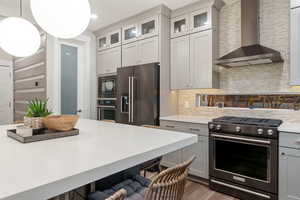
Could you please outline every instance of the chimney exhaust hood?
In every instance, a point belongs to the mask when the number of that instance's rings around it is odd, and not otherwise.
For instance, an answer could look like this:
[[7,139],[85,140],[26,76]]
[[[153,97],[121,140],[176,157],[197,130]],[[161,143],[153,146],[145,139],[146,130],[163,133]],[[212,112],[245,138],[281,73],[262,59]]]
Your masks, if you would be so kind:
[[262,64],[266,64],[279,62],[283,62],[280,52],[263,46],[259,44],[259,30],[258,25],[259,27],[258,16],[258,6],[259,0],[241,0],[241,33],[242,47],[235,50],[218,59],[215,64],[228,68]]

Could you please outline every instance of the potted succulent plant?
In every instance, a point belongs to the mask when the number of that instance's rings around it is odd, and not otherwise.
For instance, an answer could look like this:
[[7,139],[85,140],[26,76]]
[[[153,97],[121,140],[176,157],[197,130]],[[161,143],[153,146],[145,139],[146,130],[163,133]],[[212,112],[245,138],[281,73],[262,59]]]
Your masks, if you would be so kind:
[[36,99],[28,102],[26,115],[24,117],[24,125],[30,127],[34,129],[39,129],[44,128],[43,119],[43,118],[48,116],[52,114],[52,112],[48,110],[47,105],[48,100],[44,100]]

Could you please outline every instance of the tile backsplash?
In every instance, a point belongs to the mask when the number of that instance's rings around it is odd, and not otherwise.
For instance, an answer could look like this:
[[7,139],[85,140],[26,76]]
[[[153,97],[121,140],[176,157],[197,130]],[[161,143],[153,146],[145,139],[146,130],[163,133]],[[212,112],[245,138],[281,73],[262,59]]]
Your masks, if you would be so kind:
[[285,94],[261,95],[212,95],[198,94],[196,97],[196,105],[200,107],[218,107],[222,108],[225,107],[250,108],[254,109],[255,108],[282,109],[290,109],[299,110],[300,100],[300,95]]
[[[259,19],[260,25],[260,44],[267,47],[280,51],[282,57],[284,61],[283,63],[257,65],[253,66],[233,68],[227,69],[220,67],[220,89],[196,90],[186,90],[178,91],[178,110],[179,114],[186,114],[190,111],[194,113],[193,109],[197,110],[202,108],[195,108],[196,94],[262,94],[285,93],[300,93],[300,88],[293,88],[289,86],[289,68],[290,64],[289,51],[289,34],[290,30],[289,26],[290,22],[290,0],[261,0],[260,3]],[[222,56],[241,46],[241,5],[240,0],[224,0],[226,5],[221,9],[219,19],[219,55]]]

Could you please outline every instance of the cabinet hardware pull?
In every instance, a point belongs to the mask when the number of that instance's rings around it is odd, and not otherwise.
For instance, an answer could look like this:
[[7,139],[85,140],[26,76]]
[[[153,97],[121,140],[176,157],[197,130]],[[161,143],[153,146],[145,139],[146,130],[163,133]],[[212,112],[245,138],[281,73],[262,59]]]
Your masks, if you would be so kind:
[[166,125],[167,128],[176,128],[174,126]]
[[286,154],[283,152],[280,154],[283,156]]
[[200,131],[200,129],[190,128],[191,131]]

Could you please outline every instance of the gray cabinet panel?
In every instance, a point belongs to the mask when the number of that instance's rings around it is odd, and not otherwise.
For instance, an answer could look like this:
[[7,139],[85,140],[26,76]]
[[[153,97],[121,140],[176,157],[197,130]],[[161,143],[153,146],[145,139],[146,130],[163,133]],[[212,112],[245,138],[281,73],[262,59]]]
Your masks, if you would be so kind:
[[208,128],[206,124],[198,124],[194,123],[182,122],[169,121],[161,120],[160,123],[160,127],[163,129],[189,133],[196,134],[198,135],[198,142],[183,149],[171,153],[164,156],[161,164],[167,167],[171,167],[177,164],[187,160],[191,157],[195,155],[197,157],[191,166],[189,173],[192,175],[206,179],[208,179],[208,151]]
[[280,162],[279,167],[280,171],[279,180],[279,194],[280,200],[300,200],[300,191],[299,187],[300,175],[299,171],[300,167],[300,150],[287,148],[280,148]]

